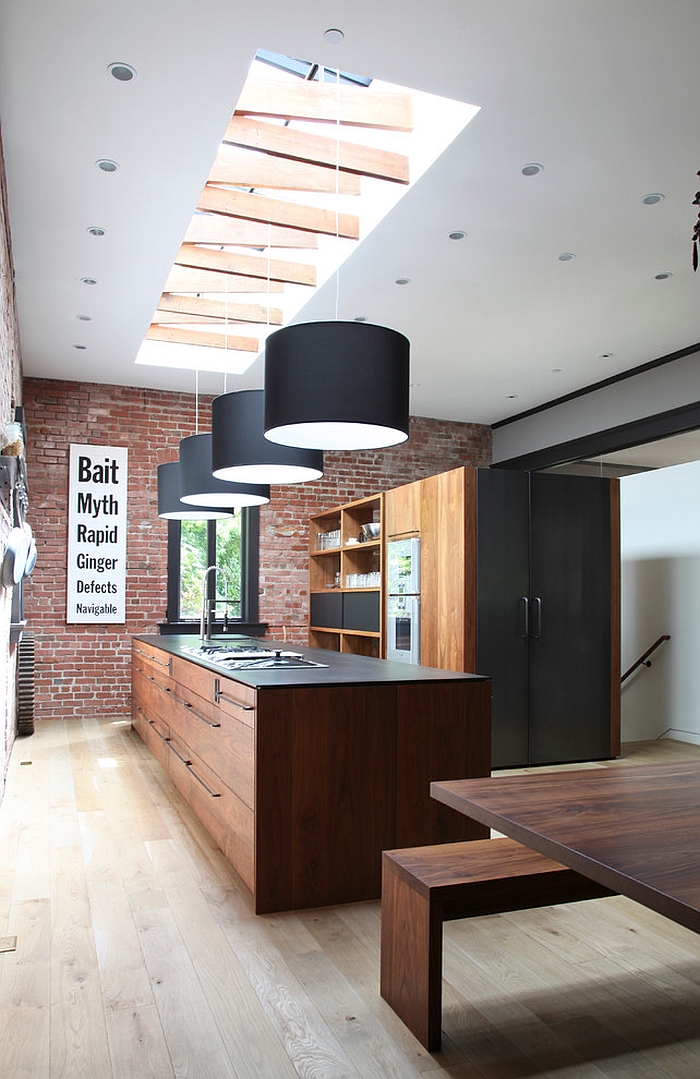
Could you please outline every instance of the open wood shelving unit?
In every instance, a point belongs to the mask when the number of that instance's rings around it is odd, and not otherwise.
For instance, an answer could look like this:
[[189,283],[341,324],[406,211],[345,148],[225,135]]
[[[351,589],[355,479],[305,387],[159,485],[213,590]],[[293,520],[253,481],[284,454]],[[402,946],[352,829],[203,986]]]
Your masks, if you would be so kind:
[[[311,646],[353,654],[383,658],[384,560],[383,493],[351,502],[314,516],[310,520],[309,622],[309,642]],[[381,532],[375,540],[362,540],[362,524],[377,523]],[[358,587],[351,579],[367,575],[373,583]]]

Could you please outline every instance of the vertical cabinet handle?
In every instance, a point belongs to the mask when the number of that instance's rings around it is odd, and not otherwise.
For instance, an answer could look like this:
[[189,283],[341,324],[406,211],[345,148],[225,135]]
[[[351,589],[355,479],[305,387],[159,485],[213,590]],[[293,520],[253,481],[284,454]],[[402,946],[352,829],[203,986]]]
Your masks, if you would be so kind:
[[522,631],[519,635],[521,639],[525,640],[529,637],[530,627],[529,598],[525,595],[520,595],[519,600],[522,604]]
[[531,635],[532,639],[539,640],[541,636],[542,626],[542,605],[540,596],[531,597],[532,609],[533,613],[532,620]]

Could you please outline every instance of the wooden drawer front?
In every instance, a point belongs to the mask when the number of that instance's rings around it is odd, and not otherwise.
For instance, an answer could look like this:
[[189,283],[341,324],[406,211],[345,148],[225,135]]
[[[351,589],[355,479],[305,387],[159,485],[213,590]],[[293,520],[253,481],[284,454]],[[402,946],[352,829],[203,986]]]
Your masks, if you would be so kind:
[[148,715],[144,708],[135,700],[132,704],[132,725],[137,731],[152,754],[167,771],[169,767],[169,759],[170,755],[169,746],[170,729],[163,720]]
[[132,669],[139,670],[148,675],[155,677],[157,681],[167,684],[171,675],[172,665],[172,657],[163,651],[140,641],[133,641],[132,646]]
[[148,718],[161,717],[166,723],[170,723],[170,713],[172,709],[171,695],[167,688],[161,685],[153,678],[138,672],[133,672],[132,681],[132,696],[142,707]]
[[[170,704],[169,718],[172,736],[178,738],[188,749],[205,763],[240,799],[252,809],[254,805],[254,729],[236,718],[221,713],[216,706],[210,707],[193,693],[177,685],[169,696]],[[215,716],[211,720],[207,712]]]
[[182,752],[183,746],[174,737],[170,743],[171,753],[169,767],[171,778],[206,829],[234,867],[250,890],[254,893],[254,812],[239,799],[203,761],[193,754],[188,757]]
[[221,674],[217,674],[192,662],[173,656],[172,674],[175,680],[184,689],[190,689],[211,707],[215,707],[218,711],[208,713],[208,718],[212,719],[221,712],[234,717],[250,726],[254,726],[254,714],[256,699],[256,690]]

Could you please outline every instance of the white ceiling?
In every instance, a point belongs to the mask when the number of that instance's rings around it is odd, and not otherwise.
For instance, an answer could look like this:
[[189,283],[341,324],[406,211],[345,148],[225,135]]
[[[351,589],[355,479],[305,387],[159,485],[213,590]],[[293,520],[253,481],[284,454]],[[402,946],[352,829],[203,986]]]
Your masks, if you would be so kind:
[[[187,0],[3,0],[0,12],[0,108],[24,368],[27,375],[193,391],[193,373],[133,364],[256,50],[264,48],[481,106],[475,119],[348,261],[340,274],[339,318],[363,317],[399,330],[411,340],[412,414],[488,424],[700,341],[700,273],[693,274],[690,260],[700,153],[698,135],[700,4],[697,0],[476,0],[356,0],[351,4],[313,0],[209,0],[199,5]],[[329,283],[302,311],[304,319],[334,318],[335,285]],[[228,390],[262,386],[261,358],[242,376],[227,379]],[[133,65],[139,74],[131,83],[116,82],[106,70],[114,60]],[[223,376],[200,376],[200,390],[219,393]],[[327,45],[322,32],[332,26],[343,28],[343,44]],[[94,163],[102,157],[119,162],[119,172],[105,175]],[[520,168],[532,160],[545,166],[539,177],[525,178]],[[655,207],[641,203],[653,191],[666,195]],[[468,239],[450,242],[447,232],[465,228]],[[85,231],[95,224],[107,230],[98,240]]]

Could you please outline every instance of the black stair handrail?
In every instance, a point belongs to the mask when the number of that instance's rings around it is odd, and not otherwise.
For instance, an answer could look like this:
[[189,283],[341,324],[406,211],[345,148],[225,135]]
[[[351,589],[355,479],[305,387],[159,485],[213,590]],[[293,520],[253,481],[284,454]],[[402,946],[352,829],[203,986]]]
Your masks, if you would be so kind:
[[647,658],[664,642],[671,639],[669,634],[664,634],[659,637],[650,647],[621,677],[621,684],[639,667],[643,665],[650,667],[652,662]]

